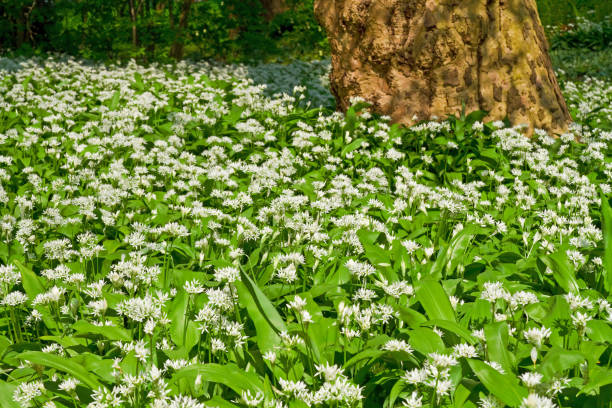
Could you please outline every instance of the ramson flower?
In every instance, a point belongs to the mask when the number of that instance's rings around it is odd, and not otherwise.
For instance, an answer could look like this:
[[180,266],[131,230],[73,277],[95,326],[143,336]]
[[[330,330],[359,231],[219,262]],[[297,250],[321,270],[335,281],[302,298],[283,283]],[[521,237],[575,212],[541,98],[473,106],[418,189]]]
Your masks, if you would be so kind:
[[551,334],[551,330],[543,326],[541,327],[535,327],[525,330],[523,333],[524,338],[530,343],[539,348],[541,347],[543,343]]

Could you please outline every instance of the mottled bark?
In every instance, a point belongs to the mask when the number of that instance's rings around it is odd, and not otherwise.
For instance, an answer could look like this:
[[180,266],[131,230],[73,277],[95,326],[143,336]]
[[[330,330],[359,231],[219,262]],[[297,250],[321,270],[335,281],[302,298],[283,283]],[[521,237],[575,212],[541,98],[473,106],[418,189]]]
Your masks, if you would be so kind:
[[331,87],[340,110],[347,110],[351,96],[360,96],[373,103],[375,111],[392,116],[393,121],[408,125],[418,120],[459,114],[464,103],[467,111],[484,110],[489,112],[488,120],[502,119],[507,116],[513,124],[525,123],[557,133],[566,131],[570,116],[553,71],[548,53],[548,45],[533,0],[315,0],[315,15],[328,34],[332,55]]

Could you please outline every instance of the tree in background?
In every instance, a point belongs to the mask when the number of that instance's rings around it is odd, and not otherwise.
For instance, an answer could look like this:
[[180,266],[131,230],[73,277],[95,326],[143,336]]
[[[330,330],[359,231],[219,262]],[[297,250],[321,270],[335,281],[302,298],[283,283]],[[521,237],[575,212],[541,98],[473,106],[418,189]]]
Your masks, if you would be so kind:
[[289,6],[287,4],[285,0],[260,0],[263,7],[265,11],[265,17],[267,21],[271,21],[276,16],[280,14],[289,10]]
[[175,34],[173,43],[170,50],[170,57],[171,57],[177,60],[182,60],[184,52],[185,34],[186,29],[188,22],[191,9],[194,0],[182,0],[178,24],[175,28]]
[[371,102],[378,113],[390,115],[395,122],[409,125],[418,120],[461,113],[464,106],[467,111],[483,110],[489,112],[488,120],[507,118],[514,124],[524,123],[558,133],[564,131],[571,119],[551,65],[547,43],[534,0],[417,0],[413,1],[393,0],[382,1],[364,0],[315,0],[315,15],[327,32],[332,54],[331,88],[339,109],[347,110],[351,97],[360,96]]

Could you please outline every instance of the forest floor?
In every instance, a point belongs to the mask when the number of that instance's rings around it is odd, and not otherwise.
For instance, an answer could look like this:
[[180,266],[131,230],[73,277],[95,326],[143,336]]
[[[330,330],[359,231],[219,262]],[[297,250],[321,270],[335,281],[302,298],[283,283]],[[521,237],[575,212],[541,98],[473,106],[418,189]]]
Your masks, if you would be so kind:
[[69,57],[0,60],[0,406],[5,407],[320,407],[500,407],[607,406],[612,400],[612,210],[609,204],[612,193],[612,85],[606,51],[585,59],[570,53],[554,55],[562,88],[574,120],[568,133],[555,139],[540,131],[530,140],[504,122],[482,123],[484,112],[401,128],[367,111],[367,104],[358,102],[345,115],[335,112],[326,83],[329,61],[254,66],[183,62],[176,65],[120,66],[86,63]]

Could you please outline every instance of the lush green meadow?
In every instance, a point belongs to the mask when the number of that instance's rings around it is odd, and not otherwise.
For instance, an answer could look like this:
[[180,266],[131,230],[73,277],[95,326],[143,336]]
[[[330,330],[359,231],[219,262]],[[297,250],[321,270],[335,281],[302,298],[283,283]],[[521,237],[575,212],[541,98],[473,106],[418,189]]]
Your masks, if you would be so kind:
[[61,57],[0,60],[0,407],[276,407],[568,407],[609,407],[612,402],[612,236],[611,81],[561,73],[563,91],[576,121],[567,134],[555,139],[540,131],[530,140],[503,122],[482,123],[482,112],[402,129],[368,112],[366,104],[357,100],[346,116],[333,112],[325,85],[326,61],[257,67],[184,62],[173,66],[99,65]]

